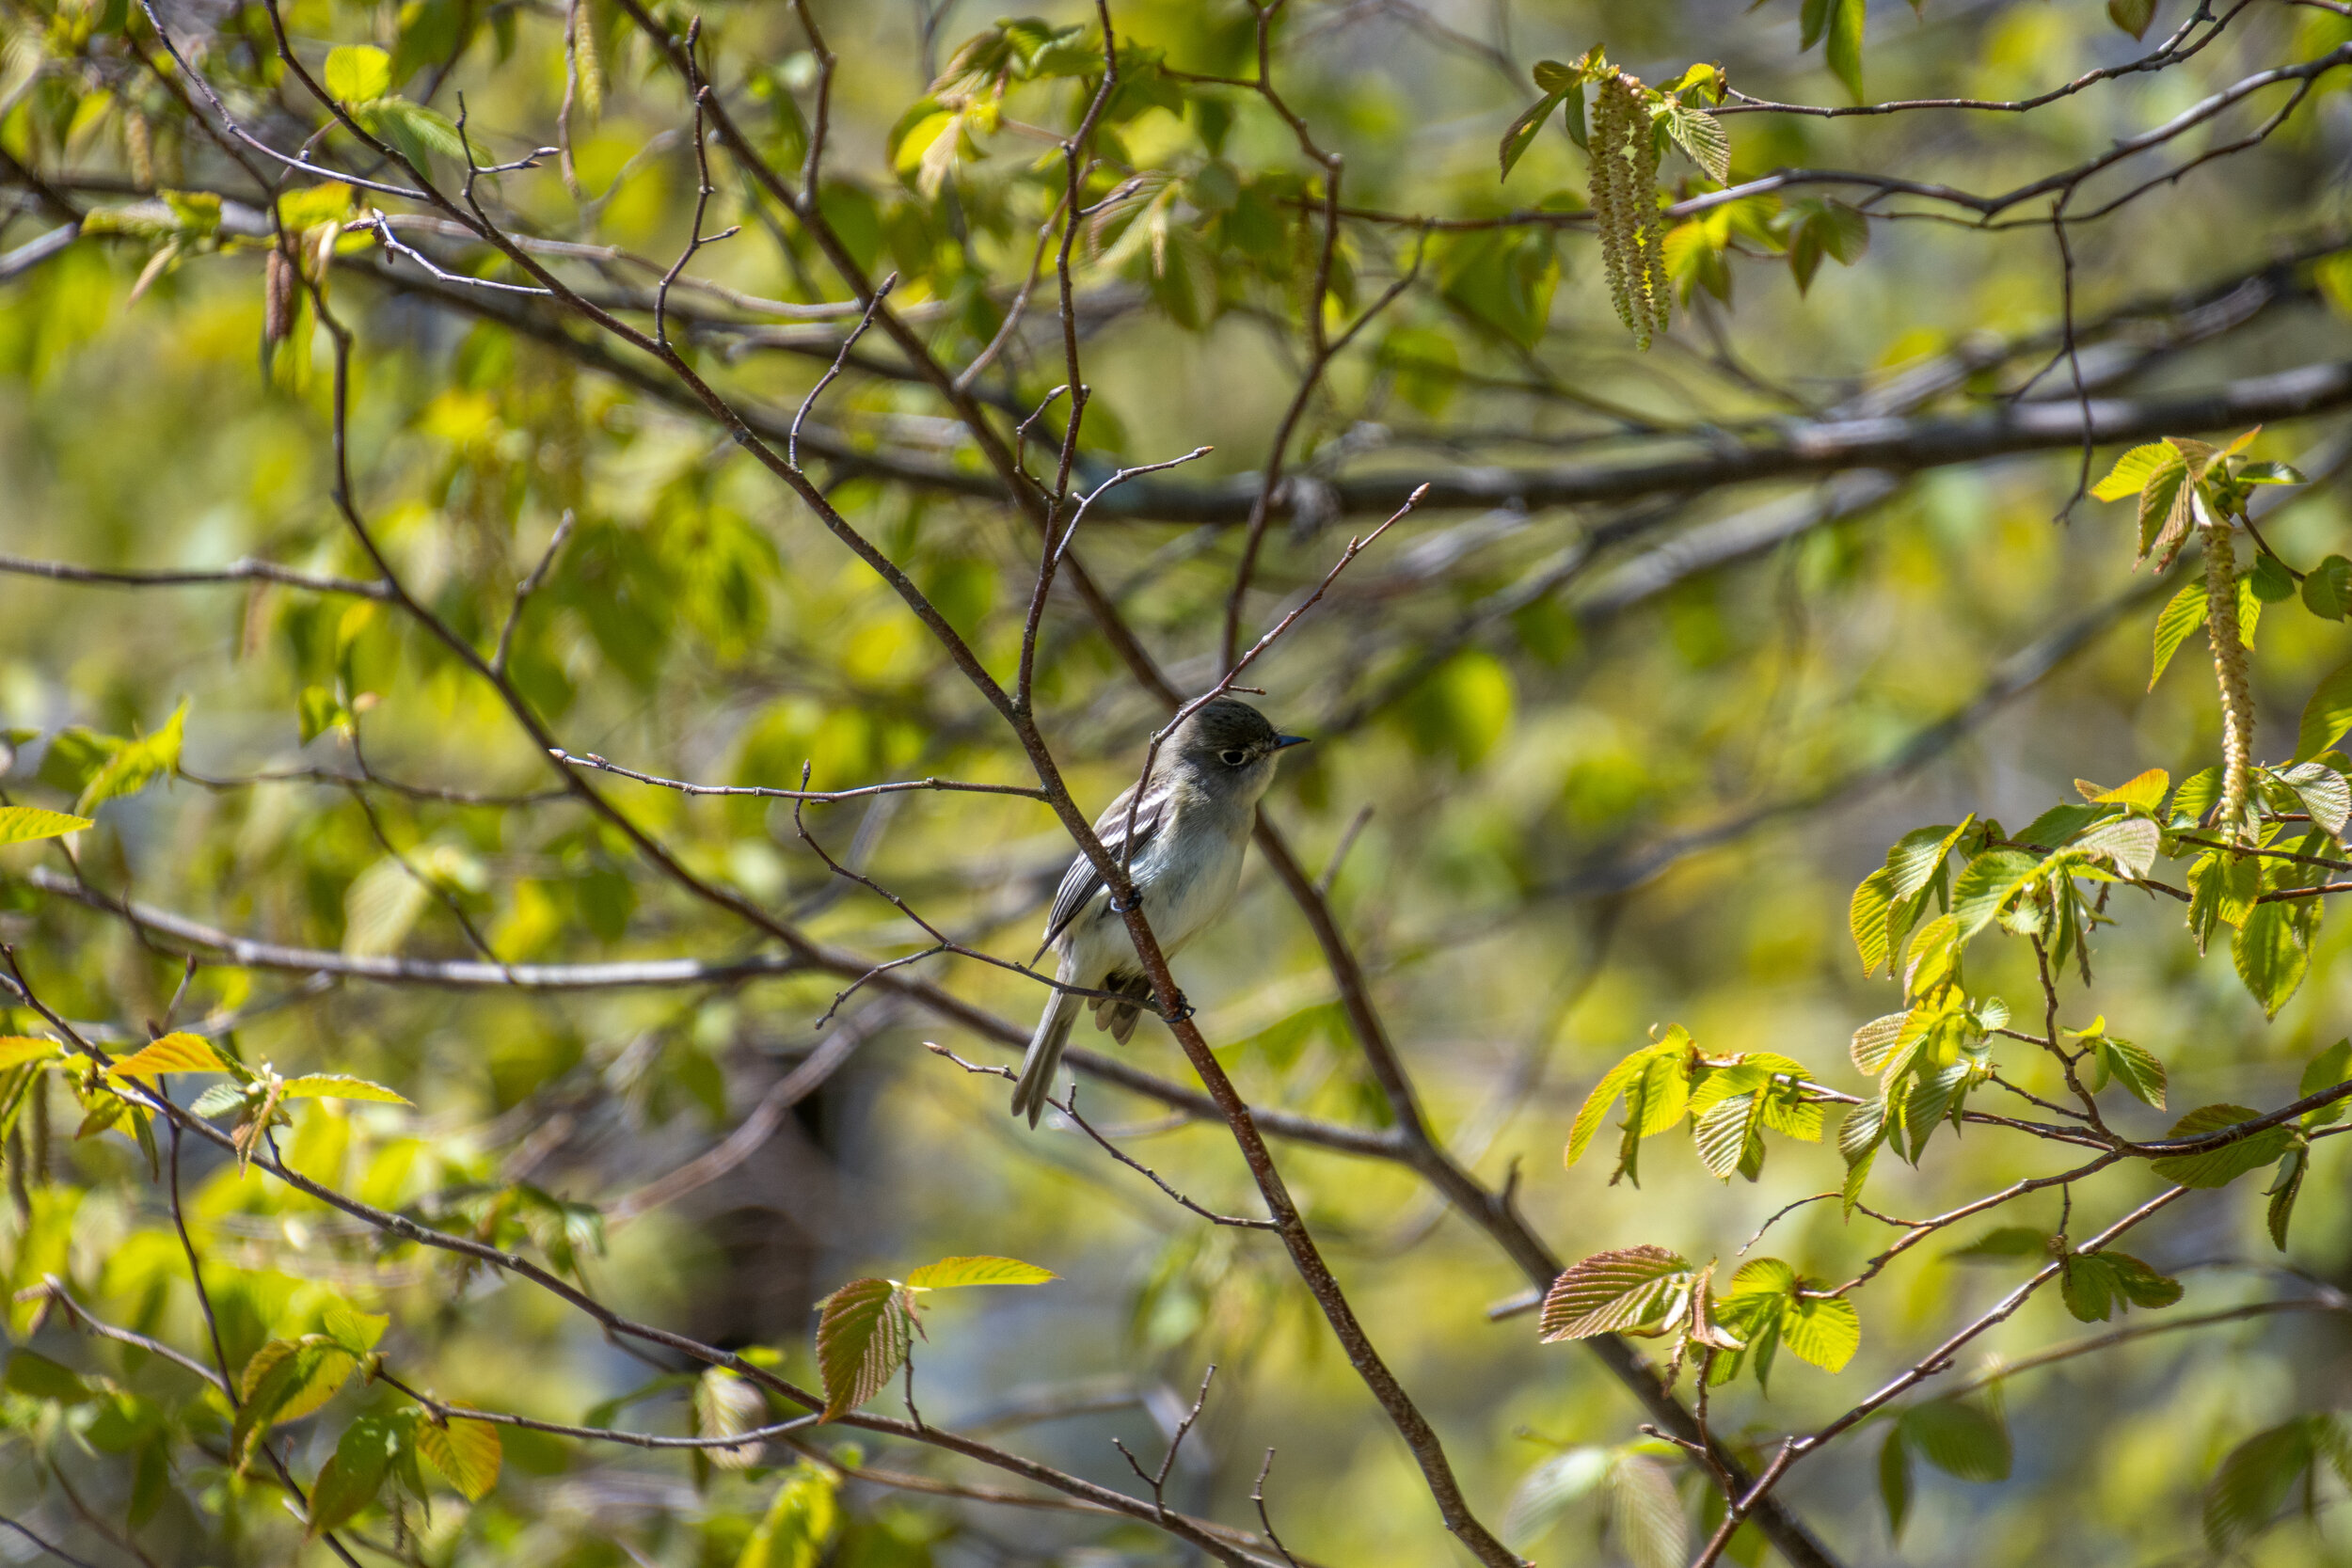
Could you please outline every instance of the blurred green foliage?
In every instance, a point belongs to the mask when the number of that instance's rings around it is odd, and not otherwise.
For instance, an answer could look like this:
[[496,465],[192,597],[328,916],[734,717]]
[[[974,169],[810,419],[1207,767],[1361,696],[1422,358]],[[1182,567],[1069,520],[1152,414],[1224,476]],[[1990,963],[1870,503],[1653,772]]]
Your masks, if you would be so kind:
[[[1314,350],[1359,327],[1303,404],[1250,592],[1248,636],[1321,581],[1359,512],[1351,486],[1486,473],[1586,476],[1882,420],[1898,426],[2185,393],[2352,356],[2343,198],[2351,72],[2321,71],[2260,144],[2065,232],[2045,199],[1970,229],[1866,183],[1772,186],[1776,169],[2008,191],[2097,156],[2258,71],[2333,57],[2352,24],[2319,6],[2231,11],[2215,42],[2025,113],[1723,114],[1769,98],[2025,98],[2157,49],[2185,8],[2116,1],[1867,10],[1860,1],[1113,7],[1119,81],[1073,220],[1059,141],[1081,122],[1102,69],[1095,18],[822,5],[177,0],[155,8],[216,106],[166,58],[151,14],[121,0],[0,4],[0,940],[56,1014],[110,1052],[201,1033],[221,1072],[164,1080],[242,1150],[180,1141],[26,1007],[0,1006],[0,1509],[83,1557],[154,1563],[326,1561],[327,1528],[362,1559],[444,1564],[1167,1562],[1188,1549],[1136,1522],[991,1504],[1014,1482],[928,1447],[816,1426],[764,1446],[644,1449],[452,1417],[727,1439],[797,1413],[720,1369],[630,1350],[534,1287],[342,1212],[240,1153],[432,1227],[829,1392],[814,1312],[846,1280],[878,1302],[922,1259],[1032,1259],[1060,1279],[976,1294],[894,1340],[925,1418],[1135,1493],[1108,1438],[1152,1462],[1220,1369],[1167,1486],[1185,1511],[1257,1530],[1258,1456],[1273,1524],[1303,1561],[1435,1561],[1454,1548],[1279,1245],[1210,1226],[1065,1124],[1035,1137],[999,1115],[1001,1043],[869,984],[817,1028],[864,967],[931,939],[827,865],[810,836],[962,942],[1021,960],[1071,846],[1040,802],[1012,794],[697,795],[573,768],[705,883],[855,960],[792,960],[569,795],[490,682],[374,583],[373,559],[337,508],[335,324],[356,333],[346,388],[350,500],[416,604],[486,661],[574,755],[664,778],[788,791],[928,778],[1034,783],[1020,748],[900,600],[653,360],[514,290],[531,278],[432,207],[273,163],[226,128],[401,187],[409,175],[331,121],[279,59],[272,19],[356,123],[445,189],[475,194],[567,287],[649,331],[658,286],[697,231],[693,111],[664,43],[699,17],[702,69],[765,160],[796,188],[822,125],[815,219],[707,147],[706,245],[666,295],[680,359],[781,436],[860,317],[837,262],[895,274],[911,343],[866,333],[808,416],[812,471],[877,547],[1009,683],[1035,580],[1037,536],[913,351],[949,368],[1050,478],[1068,406],[1055,248],[1070,233],[1089,489],[1123,466],[1208,457],[1106,494],[1075,545],[1089,578],[1180,687],[1216,674],[1253,482]],[[2090,502],[2049,443],[1661,483],[1556,505],[1509,493],[1400,522],[1247,678],[1316,746],[1286,761],[1268,815],[1326,879],[1429,1120],[1565,1258],[1655,1262],[1617,1327],[1671,1327],[1716,1431],[1750,1461],[1839,1416],[2050,1261],[2060,1285],[1796,1474],[1785,1497],[1847,1562],[2336,1560],[2352,1212],[2326,1110],[2158,1174],[2195,1188],[2125,1254],[2073,1247],[2164,1189],[2143,1160],[1905,1250],[1850,1302],[1813,1296],[1930,1216],[2082,1160],[1964,1111],[2071,1101],[2071,1071],[2127,1136],[2192,1135],[2344,1079],[2342,922],[2306,863],[2201,850],[2181,835],[2223,798],[2221,709],[2198,616],[2133,561],[2204,469],[2138,512]],[[1407,1168],[1279,1140],[1283,1172],[1375,1341],[1439,1430],[1473,1507],[1546,1563],[1688,1561],[1723,1516],[1598,1364],[1484,1310],[1527,1283]],[[2311,482],[2247,549],[2241,733],[2272,773],[2248,776],[2269,844],[2341,856],[2345,523],[2340,417],[2267,425],[2204,493],[2226,515],[2278,463]],[[1312,931],[1256,862],[1227,920],[1178,967],[1226,1069],[1256,1105],[1362,1130],[1394,1129]],[[1163,709],[1065,582],[1044,608],[1039,723],[1091,814],[1126,784]],[[1085,1109],[1172,1187],[1221,1215],[1258,1212],[1224,1129],[1089,1079]],[[1661,189],[1599,198],[1582,148],[1596,40],[1648,87]],[[2265,125],[2301,77],[2072,193],[2077,213]],[[946,954],[913,971],[1025,1032],[1035,983]],[[1611,265],[1656,267],[1647,354],[1613,320]],[[2000,1032],[2042,1030],[2046,935],[2076,1069]],[[2105,1321],[2216,1320],[2028,1365]],[[673,1182],[750,1120],[767,1129],[724,1172]],[[1166,1031],[1146,1027],[1132,1061],[1190,1084]],[[103,584],[27,563],[222,580]],[[848,1030],[806,1101],[762,1112]]]

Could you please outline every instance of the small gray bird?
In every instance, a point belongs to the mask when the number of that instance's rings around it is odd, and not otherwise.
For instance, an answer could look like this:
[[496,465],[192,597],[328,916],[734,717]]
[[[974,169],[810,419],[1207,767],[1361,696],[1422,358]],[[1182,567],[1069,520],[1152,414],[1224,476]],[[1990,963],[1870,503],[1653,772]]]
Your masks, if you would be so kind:
[[[1220,914],[1236,888],[1256,804],[1272,781],[1278,752],[1309,737],[1279,734],[1259,711],[1239,701],[1218,697],[1193,713],[1164,743],[1133,816],[1135,839],[1128,869],[1162,953],[1171,958]],[[1106,885],[1091,861],[1080,853],[1066,871],[1051,908],[1040,956],[1050,946],[1059,954],[1056,978],[1062,985],[1120,993],[1136,1001],[1088,997],[1057,990],[1049,999],[1025,1056],[1010,1109],[1037,1125],[1079,1010],[1091,1005],[1098,1026],[1122,1044],[1131,1037],[1151,987],[1120,912],[1112,908]],[[1096,819],[1094,831],[1115,861],[1125,852],[1132,785]]]

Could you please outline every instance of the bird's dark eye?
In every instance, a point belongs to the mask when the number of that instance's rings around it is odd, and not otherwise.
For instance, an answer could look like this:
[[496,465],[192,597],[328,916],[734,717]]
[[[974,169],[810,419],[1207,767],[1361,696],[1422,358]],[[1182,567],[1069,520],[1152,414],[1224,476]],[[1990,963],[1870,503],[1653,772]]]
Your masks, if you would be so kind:
[[1248,753],[1244,751],[1236,749],[1227,749],[1219,753],[1220,760],[1228,767],[1238,768],[1244,766],[1248,760]]

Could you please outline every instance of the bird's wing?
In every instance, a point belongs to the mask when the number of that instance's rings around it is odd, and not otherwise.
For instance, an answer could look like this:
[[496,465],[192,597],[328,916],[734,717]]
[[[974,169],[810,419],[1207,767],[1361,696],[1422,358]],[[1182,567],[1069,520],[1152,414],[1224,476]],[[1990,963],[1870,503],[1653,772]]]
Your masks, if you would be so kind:
[[[1058,886],[1048,918],[1042,945],[1050,946],[1105,883],[1094,864],[1083,852],[1074,857]],[[1094,831],[1114,860],[1125,852],[1131,789],[1121,794],[1094,824]],[[1134,854],[1139,855],[1151,845],[1164,819],[1167,807],[1166,794],[1156,789],[1149,792],[1135,812]]]

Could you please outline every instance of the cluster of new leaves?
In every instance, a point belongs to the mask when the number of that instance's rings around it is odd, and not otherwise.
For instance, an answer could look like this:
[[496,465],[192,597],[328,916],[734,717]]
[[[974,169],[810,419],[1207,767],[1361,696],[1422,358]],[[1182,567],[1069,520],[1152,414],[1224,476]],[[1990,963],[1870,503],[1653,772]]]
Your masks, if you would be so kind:
[[985,1285],[1037,1285],[1059,1277],[1050,1270],[1014,1259],[988,1255],[949,1258],[914,1269],[906,1279],[862,1278],[850,1281],[818,1302],[820,1316],[815,1337],[818,1363],[826,1397],[825,1418],[836,1418],[870,1400],[910,1358],[914,1337],[922,1331],[917,1297],[930,1291]]
[[[1591,200],[1612,300],[1621,320],[1643,350],[1668,325],[1673,281],[1665,252],[1665,223],[1659,207],[1657,182],[1660,160],[1671,141],[1720,186],[1730,182],[1730,143],[1719,120],[1700,105],[1720,102],[1723,78],[1719,66],[1694,64],[1671,87],[1653,88],[1606,60],[1597,44],[1577,62],[1541,61],[1533,71],[1543,95],[1505,131],[1499,149],[1502,174],[1506,180],[1556,107],[1562,110],[1567,135],[1589,157]],[[1584,90],[1595,89],[1588,126]]]
[[1682,1255],[1650,1244],[1597,1253],[1567,1268],[1553,1284],[1542,1304],[1541,1333],[1545,1343],[1613,1333],[1669,1339],[1669,1381],[1690,1354],[1699,1355],[1709,1385],[1727,1384],[1751,1366],[1759,1386],[1765,1386],[1780,1348],[1827,1371],[1841,1370],[1860,1345],[1860,1320],[1851,1303],[1774,1258],[1750,1259],[1721,1288],[1715,1282],[1716,1260],[1695,1267]]
[[1626,1104],[1618,1159],[1610,1182],[1630,1178],[1638,1188],[1639,1143],[1691,1119],[1695,1151],[1710,1173],[1726,1180],[1736,1173],[1754,1182],[1763,1170],[1766,1130],[1815,1143],[1822,1136],[1825,1113],[1809,1070],[1793,1059],[1772,1053],[1749,1053],[1724,1058],[1708,1058],[1678,1023],[1613,1066],[1587,1096],[1572,1125],[1564,1163],[1571,1168],[1582,1156],[1613,1104],[1622,1096]]

